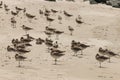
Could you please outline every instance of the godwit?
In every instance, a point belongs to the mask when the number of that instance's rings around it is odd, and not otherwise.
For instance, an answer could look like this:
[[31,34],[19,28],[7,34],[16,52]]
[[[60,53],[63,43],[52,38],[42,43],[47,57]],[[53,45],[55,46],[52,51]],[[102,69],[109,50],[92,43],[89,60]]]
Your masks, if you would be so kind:
[[101,56],[98,54],[97,53],[95,57],[98,62],[99,62],[100,66],[99,66],[101,69],[101,63],[109,59],[109,57]]
[[18,54],[16,54],[15,57],[16,61],[18,61],[18,67],[21,67],[21,63],[20,62],[25,60],[27,58]]
[[68,26],[69,32],[70,30],[70,35],[72,35],[74,30],[71,26]]

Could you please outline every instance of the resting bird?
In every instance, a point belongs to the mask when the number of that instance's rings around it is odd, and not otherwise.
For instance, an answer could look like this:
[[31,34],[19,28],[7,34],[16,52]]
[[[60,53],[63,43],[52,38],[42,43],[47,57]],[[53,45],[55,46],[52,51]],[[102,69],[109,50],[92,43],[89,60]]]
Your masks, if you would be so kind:
[[101,69],[101,63],[109,59],[109,57],[101,56],[98,54],[97,53],[95,57],[98,62],[99,62],[100,66],[99,66]]
[[65,16],[70,17],[74,16],[73,15],[68,13],[69,12],[63,11]]

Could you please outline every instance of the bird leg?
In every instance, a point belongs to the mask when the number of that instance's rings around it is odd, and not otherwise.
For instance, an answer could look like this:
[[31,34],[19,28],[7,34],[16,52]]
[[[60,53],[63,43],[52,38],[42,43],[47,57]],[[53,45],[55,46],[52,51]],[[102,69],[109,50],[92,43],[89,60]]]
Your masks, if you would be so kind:
[[101,62],[98,63],[100,64],[99,68],[101,68]]
[[61,20],[59,20],[59,24],[62,24]]
[[71,31],[70,31],[70,32],[71,37],[73,32]]
[[111,61],[110,60],[110,56],[109,59],[109,64]]
[[81,55],[83,55],[83,51],[81,49]]
[[18,66],[19,67],[21,67],[21,64],[19,59]]
[[55,57],[55,65],[57,65],[57,59]]

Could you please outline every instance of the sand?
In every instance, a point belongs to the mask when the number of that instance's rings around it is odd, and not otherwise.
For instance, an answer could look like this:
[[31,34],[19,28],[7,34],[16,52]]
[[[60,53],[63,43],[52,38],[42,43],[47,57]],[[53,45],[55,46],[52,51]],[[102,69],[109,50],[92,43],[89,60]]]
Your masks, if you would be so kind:
[[[114,56],[109,64],[107,60],[101,65],[105,68],[99,68],[99,64],[97,60],[96,61],[95,56],[98,52],[98,48],[101,47],[107,48],[117,53],[118,54],[120,54],[120,49],[119,51],[120,43],[120,22],[120,9],[114,8],[110,7],[112,6],[107,6],[103,4],[90,5],[89,2],[83,2],[82,0],[74,2],[62,1],[53,2],[49,2],[38,0],[3,0],[5,4],[7,4],[9,8],[13,11],[15,11],[15,6],[21,7],[22,8],[26,7],[27,8],[27,12],[31,14],[36,15],[36,20],[32,20],[31,23],[27,20],[29,19],[25,17],[22,12],[20,13],[18,17],[15,17],[17,22],[16,27],[17,28],[12,28],[10,21],[10,19],[12,16],[10,12],[9,11],[7,15],[3,8],[0,9],[0,80],[119,80],[120,78],[120,73],[119,69],[120,65],[120,58],[114,58]],[[44,7],[42,6],[44,6],[48,9],[55,9],[61,11],[65,10],[70,13],[74,16],[70,18],[66,18],[63,13],[57,13],[56,15],[52,15],[52,16],[55,20],[55,21],[51,23],[51,28],[52,27],[65,32],[64,34],[60,35],[59,41],[61,50],[65,50],[65,56],[61,57],[58,62],[58,65],[52,65],[54,64],[54,60],[46,50],[46,46],[44,44],[40,45],[36,45],[34,40],[31,44],[34,45],[28,49],[32,51],[31,52],[24,55],[27,57],[27,61],[22,62],[23,67],[22,68],[18,68],[18,62],[14,59],[15,52],[9,52],[6,50],[6,46],[11,45],[11,40],[14,38],[19,38],[25,34],[25,33],[21,28],[20,26],[24,24],[34,29],[34,30],[28,32],[30,35],[36,38],[40,37],[44,39],[47,37],[43,32],[48,24],[44,17],[39,14],[39,9],[44,9]],[[72,40],[80,41],[80,42],[91,45],[92,46],[88,48],[83,51],[83,55],[79,55],[78,57],[71,56],[75,53],[73,53],[70,48],[70,44]],[[82,18],[83,24],[79,25],[75,22],[75,19],[79,14]],[[70,33],[67,26],[71,26],[75,29],[73,33],[73,36],[70,36]],[[58,15],[60,15],[63,17],[62,24],[59,24],[57,18]],[[51,39],[55,40],[55,35],[53,35]]]

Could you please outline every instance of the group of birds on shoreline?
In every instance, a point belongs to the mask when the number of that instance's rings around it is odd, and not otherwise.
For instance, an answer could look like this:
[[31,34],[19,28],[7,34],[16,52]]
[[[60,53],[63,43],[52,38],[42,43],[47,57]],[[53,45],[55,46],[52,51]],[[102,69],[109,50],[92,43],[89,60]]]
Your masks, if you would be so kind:
[[[12,45],[8,45],[7,47],[7,51],[10,52],[17,52],[17,54],[15,54],[15,58],[17,62],[18,60],[18,66],[21,67],[21,63],[20,62],[25,60],[26,59],[28,58],[23,55],[30,52],[32,51],[28,49],[30,48],[28,47],[32,47],[31,41],[35,41],[36,45],[42,45],[44,43],[47,47],[48,53],[50,53],[50,55],[54,58],[55,64],[56,65],[57,65],[57,61],[60,57],[64,56],[66,51],[60,50],[59,47],[60,46],[58,42],[59,40],[59,35],[64,34],[65,32],[55,28],[50,27],[52,26],[52,22],[56,20],[50,16],[53,15],[54,15],[58,13],[58,12],[63,13],[65,17],[70,18],[74,16],[75,15],[71,14],[64,10],[62,12],[54,9],[47,10],[49,9],[45,8],[44,10],[39,9],[39,13],[40,15],[45,17],[46,21],[48,22],[48,24],[45,28],[44,34],[48,35],[46,39],[38,38],[37,39],[29,35],[31,34],[27,33],[32,30],[34,30],[34,28],[29,27],[23,24],[23,25],[19,27],[21,28],[25,31],[25,35],[21,37],[19,38],[21,39],[14,39],[11,41]],[[33,14],[28,13],[26,8],[20,8],[16,6],[16,8],[15,6],[16,11],[13,11],[9,9],[8,5],[2,3],[4,2],[2,0],[0,3],[0,8],[4,8],[6,12],[7,15],[9,11],[10,12],[12,16],[11,21],[11,25],[14,29],[18,26],[16,26],[17,22],[16,17],[19,17],[19,13],[22,11],[25,17],[27,17],[29,22],[31,23],[33,19],[34,19],[38,20],[37,19],[36,15],[31,15]],[[100,47],[98,51],[99,53],[100,54],[96,54],[95,58],[97,59],[100,64],[100,68],[102,67],[101,64],[103,62],[109,59],[109,63],[110,62],[110,58],[115,56],[119,56],[120,55],[116,54],[113,52],[109,50],[105,49],[105,50]],[[72,39],[70,48],[74,53],[73,57],[74,56],[79,56],[78,52],[81,51],[81,53],[80,55],[83,55],[83,50],[85,50],[87,48],[91,47],[90,45],[84,44],[80,42],[78,42],[74,40],[73,41]],[[82,19],[80,15],[77,16],[74,21],[79,25],[83,23]],[[75,30],[72,26],[68,25],[68,27],[67,27],[70,32],[70,36],[73,36],[73,33]],[[60,21],[57,23],[62,24],[63,17],[60,15],[58,15],[57,18]],[[52,35],[56,34],[54,35],[56,35],[56,39],[55,41],[51,39]],[[107,56],[107,57],[105,56],[106,54]],[[27,37],[24,37],[25,36]]]

